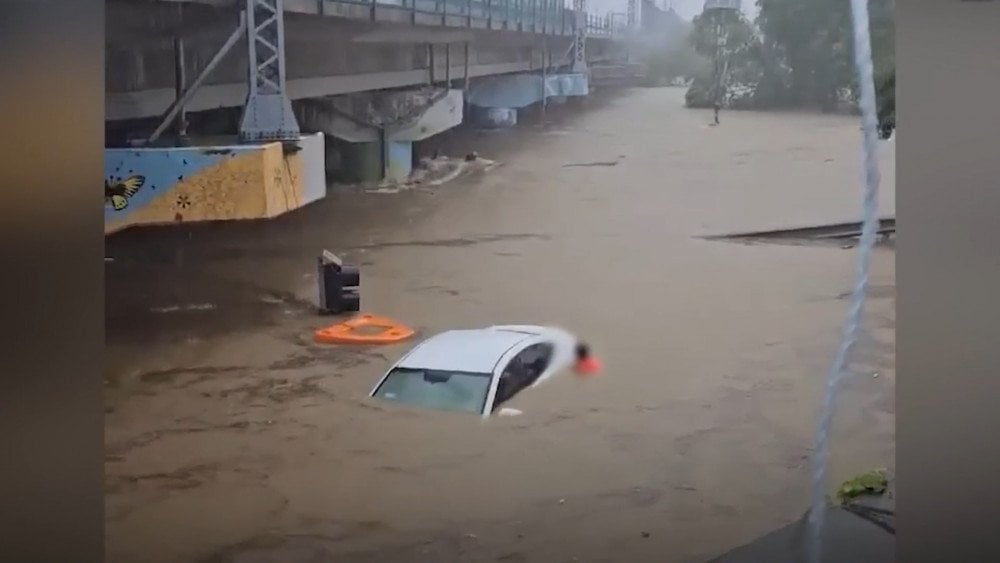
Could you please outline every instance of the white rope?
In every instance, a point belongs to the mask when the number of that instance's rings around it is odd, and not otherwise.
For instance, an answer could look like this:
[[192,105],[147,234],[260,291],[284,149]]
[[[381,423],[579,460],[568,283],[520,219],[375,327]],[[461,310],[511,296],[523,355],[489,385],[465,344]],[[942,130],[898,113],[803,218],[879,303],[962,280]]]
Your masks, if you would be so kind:
[[860,91],[859,107],[861,111],[863,131],[864,173],[863,225],[859,246],[856,280],[841,343],[827,377],[820,419],[817,427],[812,480],[812,502],[808,518],[807,553],[809,563],[820,563],[822,551],[822,533],[827,505],[825,481],[829,451],[829,437],[838,388],[844,374],[849,354],[858,334],[869,277],[869,262],[875,240],[878,221],[878,190],[880,177],[877,160],[877,118],[869,24],[869,14],[866,0],[851,0],[854,42],[854,57]]

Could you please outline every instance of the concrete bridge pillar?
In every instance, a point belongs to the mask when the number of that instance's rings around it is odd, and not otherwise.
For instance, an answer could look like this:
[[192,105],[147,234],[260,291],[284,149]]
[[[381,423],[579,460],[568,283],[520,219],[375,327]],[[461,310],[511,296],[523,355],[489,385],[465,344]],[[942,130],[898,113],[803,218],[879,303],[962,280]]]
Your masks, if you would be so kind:
[[305,129],[320,132],[337,140],[331,141],[342,158],[333,161],[337,171],[327,170],[349,181],[370,182],[381,180],[404,182],[412,173],[413,142],[422,140],[458,125],[463,119],[464,94],[461,90],[425,89],[381,94],[365,94],[347,98],[343,97],[305,100],[294,103],[296,116]]
[[383,179],[390,182],[402,182],[406,181],[412,172],[413,148],[413,143],[410,141],[395,141],[387,139],[383,141]]

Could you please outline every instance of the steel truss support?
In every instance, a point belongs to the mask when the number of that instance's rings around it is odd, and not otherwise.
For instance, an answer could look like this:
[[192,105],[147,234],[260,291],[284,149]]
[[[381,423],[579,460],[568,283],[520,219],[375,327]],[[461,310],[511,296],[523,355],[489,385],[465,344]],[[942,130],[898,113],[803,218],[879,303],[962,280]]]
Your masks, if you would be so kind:
[[574,55],[572,69],[573,73],[583,73],[587,72],[586,56],[586,39],[587,29],[586,0],[573,0],[573,7],[575,15],[574,44],[573,45]]
[[285,54],[285,42],[283,19],[283,0],[246,0],[246,11],[249,69],[249,86],[240,126],[240,139],[245,142],[284,140],[297,140],[301,133],[286,91]]
[[246,14],[241,12],[238,26],[195,79],[181,92],[177,95],[174,101],[163,114],[160,123],[145,143],[151,144],[157,141],[166,130],[183,112],[185,105],[189,102],[200,87],[209,76],[238,42],[247,30]]

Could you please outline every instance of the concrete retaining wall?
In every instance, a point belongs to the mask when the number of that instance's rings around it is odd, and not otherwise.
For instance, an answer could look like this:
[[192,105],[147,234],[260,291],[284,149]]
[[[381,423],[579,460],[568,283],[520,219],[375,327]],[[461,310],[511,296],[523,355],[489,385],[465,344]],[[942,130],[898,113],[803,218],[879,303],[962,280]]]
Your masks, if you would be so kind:
[[322,133],[301,137],[299,151],[285,155],[281,143],[202,147],[111,149],[105,150],[105,234],[131,226],[198,221],[271,218],[325,197],[324,139]]

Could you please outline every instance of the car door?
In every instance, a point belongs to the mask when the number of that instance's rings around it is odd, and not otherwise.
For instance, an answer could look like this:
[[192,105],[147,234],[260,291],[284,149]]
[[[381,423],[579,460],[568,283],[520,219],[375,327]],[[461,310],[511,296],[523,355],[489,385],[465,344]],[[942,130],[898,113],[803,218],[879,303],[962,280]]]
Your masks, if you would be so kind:
[[553,348],[549,343],[542,342],[530,345],[516,355],[506,364],[501,372],[493,405],[493,411],[521,391],[535,382],[547,369],[551,360]]

